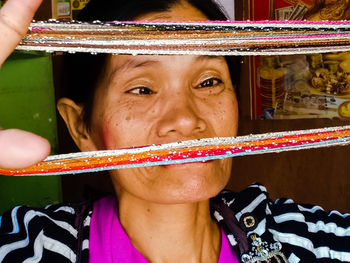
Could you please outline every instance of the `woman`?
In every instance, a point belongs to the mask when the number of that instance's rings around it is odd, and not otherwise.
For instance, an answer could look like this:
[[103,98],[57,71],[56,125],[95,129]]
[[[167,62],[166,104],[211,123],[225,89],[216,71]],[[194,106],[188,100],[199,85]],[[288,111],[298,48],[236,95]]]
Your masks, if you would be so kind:
[[[345,226],[350,221],[337,214],[328,215],[317,208],[302,206],[283,200],[273,204],[262,186],[256,184],[239,194],[224,192],[214,198],[227,183],[231,169],[231,160],[226,159],[202,163],[119,170],[110,172],[117,198],[107,197],[94,202],[66,206],[56,205],[41,209],[18,207],[2,216],[0,231],[0,262],[111,262],[239,262],[258,262],[262,260],[274,262],[329,262],[350,261],[350,248],[343,245],[349,239]],[[118,148],[199,138],[221,136],[235,136],[237,128],[237,103],[228,65],[223,57],[193,56],[101,56],[96,59],[103,62],[94,81],[89,81],[94,88],[81,102],[78,97],[64,98],[59,101],[58,108],[75,142],[82,151]],[[214,5],[208,9],[200,8],[203,1],[149,1],[140,14],[136,12],[128,19],[151,20],[208,20],[217,9]],[[122,19],[113,13],[112,17],[101,17],[109,1],[92,0],[81,16],[91,19],[107,20]],[[14,5],[17,1],[11,0],[7,5]],[[150,2],[156,5],[147,10]],[[131,9],[134,1],[128,1]]]

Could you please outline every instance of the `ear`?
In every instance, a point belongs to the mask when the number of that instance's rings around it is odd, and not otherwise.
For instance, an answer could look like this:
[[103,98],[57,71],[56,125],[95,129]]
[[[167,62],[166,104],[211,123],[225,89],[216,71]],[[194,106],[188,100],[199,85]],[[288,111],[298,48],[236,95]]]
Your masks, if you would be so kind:
[[78,147],[82,151],[93,151],[97,149],[92,139],[90,134],[87,130],[82,118],[82,113],[83,109],[82,106],[78,105],[70,99],[66,98],[61,98],[57,104],[57,108],[61,116],[65,122],[71,136],[74,141]]

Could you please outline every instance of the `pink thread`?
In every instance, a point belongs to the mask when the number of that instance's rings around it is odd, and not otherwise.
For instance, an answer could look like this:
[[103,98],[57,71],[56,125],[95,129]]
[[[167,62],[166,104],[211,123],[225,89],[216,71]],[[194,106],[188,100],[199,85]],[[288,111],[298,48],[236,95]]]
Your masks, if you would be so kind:
[[48,30],[52,30],[52,28],[48,27],[43,27],[33,26],[35,27],[31,27],[31,31],[37,31]]

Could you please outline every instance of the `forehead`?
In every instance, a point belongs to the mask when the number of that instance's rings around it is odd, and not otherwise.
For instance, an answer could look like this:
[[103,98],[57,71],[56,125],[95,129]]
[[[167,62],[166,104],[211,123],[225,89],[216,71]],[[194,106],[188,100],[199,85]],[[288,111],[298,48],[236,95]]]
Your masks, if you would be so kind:
[[[153,12],[142,15],[136,18],[135,20],[146,21],[155,21],[159,20],[164,21],[203,21],[208,20],[207,16],[198,9],[190,4],[185,0],[183,0],[171,7],[169,10],[161,12]],[[123,69],[132,68],[140,68],[149,65],[158,63],[165,62],[164,58],[165,56],[139,56],[121,55],[115,56],[113,55],[109,57],[107,62],[108,76],[106,77],[110,78]],[[219,58],[204,56],[199,56],[198,61],[206,59],[211,60],[224,60],[224,58]]]
[[136,20],[147,21],[155,21],[159,20],[164,21],[203,21],[208,20],[207,16],[198,9],[191,5],[186,1],[182,1],[172,6],[169,10],[162,12],[154,12],[142,15],[136,18]]
[[152,55],[139,55],[135,56],[129,55],[113,55],[108,58],[107,64],[107,74],[109,79],[114,77],[115,75],[124,74],[133,70],[152,69],[160,70],[159,74],[163,70],[190,70],[191,68],[195,69],[197,67],[201,65],[214,66],[227,66],[225,58],[221,56],[201,56],[179,55],[168,55],[170,56],[160,55],[156,56]]

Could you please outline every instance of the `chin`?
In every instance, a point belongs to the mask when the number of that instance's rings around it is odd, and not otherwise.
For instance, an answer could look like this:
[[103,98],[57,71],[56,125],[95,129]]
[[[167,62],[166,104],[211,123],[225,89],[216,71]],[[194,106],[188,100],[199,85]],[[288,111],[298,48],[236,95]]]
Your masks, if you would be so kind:
[[231,159],[225,159],[223,160],[216,160],[204,163],[199,162],[195,163],[161,166],[145,167],[132,169],[118,170],[112,172],[111,177],[118,196],[122,193],[128,193],[137,198],[145,201],[160,204],[181,204],[199,202],[207,200],[217,195],[226,185],[230,177],[231,171]]
[[210,186],[212,187],[195,187],[197,188],[186,187],[183,189],[176,191],[170,192],[167,196],[167,197],[157,201],[156,202],[163,204],[183,204],[196,203],[206,201],[215,196],[224,188],[224,186],[220,186],[216,187]]
[[206,164],[210,164],[216,161],[214,160],[208,160],[210,161],[195,162],[183,163],[179,164],[165,165],[159,166],[167,169],[201,169],[206,168],[204,167],[208,165]]
[[169,182],[156,192],[160,192],[163,197],[160,201],[166,203],[189,203],[207,200],[217,195],[226,185],[230,176],[230,169],[223,169],[221,161],[223,160],[218,160],[205,163],[192,163],[159,167],[164,172],[163,176],[166,176]]

